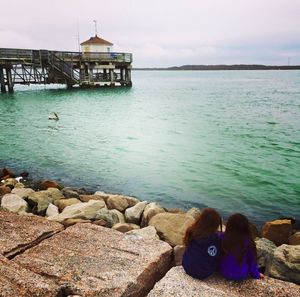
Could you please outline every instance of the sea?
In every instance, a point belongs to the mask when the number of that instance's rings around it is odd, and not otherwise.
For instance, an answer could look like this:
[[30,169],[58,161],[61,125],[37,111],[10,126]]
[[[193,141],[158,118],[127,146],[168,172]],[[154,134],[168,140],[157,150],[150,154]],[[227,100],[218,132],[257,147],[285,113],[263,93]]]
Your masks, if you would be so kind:
[[[66,89],[62,86],[16,86],[13,94],[0,94],[0,167],[9,167],[17,172],[28,171],[33,179],[55,179],[65,186],[83,187],[91,191],[97,190],[134,196],[149,202],[156,201],[166,208],[181,208],[186,210],[192,207],[212,207],[217,209],[225,219],[232,213],[241,212],[248,216],[250,220],[259,225],[266,221],[283,217],[300,218],[300,70],[256,71],[136,71],[132,73],[133,88]],[[54,111],[59,115],[59,122],[48,119]]]

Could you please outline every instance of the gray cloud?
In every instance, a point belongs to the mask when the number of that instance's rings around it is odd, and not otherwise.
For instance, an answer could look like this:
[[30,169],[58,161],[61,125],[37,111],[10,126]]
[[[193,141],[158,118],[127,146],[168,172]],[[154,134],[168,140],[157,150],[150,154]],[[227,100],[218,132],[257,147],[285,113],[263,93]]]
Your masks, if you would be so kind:
[[138,67],[147,66],[167,66],[187,64],[245,63],[284,64],[289,57],[292,64],[300,64],[300,23],[299,19],[300,11],[300,0],[188,0],[183,1],[159,0],[146,1],[140,0],[115,1],[91,0],[87,1],[71,0],[57,0],[47,1],[43,0],[11,1],[0,0],[0,47],[35,48],[43,48],[78,51],[77,32],[79,28],[81,42],[94,34],[94,19],[98,20],[98,27],[99,35],[115,44],[115,50],[132,52],[134,56],[134,65]]

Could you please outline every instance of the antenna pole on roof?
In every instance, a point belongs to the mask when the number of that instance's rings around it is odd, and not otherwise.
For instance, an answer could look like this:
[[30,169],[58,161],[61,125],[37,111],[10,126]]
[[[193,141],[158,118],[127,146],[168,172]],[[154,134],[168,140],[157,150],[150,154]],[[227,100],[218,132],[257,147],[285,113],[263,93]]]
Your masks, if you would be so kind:
[[95,36],[97,36],[97,20],[93,20],[93,21],[95,25]]
[[80,41],[79,26],[79,22],[77,18],[77,35],[78,49],[79,53],[80,51]]

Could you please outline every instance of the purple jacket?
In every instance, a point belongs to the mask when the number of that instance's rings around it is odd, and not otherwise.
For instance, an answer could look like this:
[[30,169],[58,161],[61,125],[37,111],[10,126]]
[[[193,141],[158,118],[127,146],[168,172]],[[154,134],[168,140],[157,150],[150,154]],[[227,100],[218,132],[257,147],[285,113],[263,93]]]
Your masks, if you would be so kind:
[[239,263],[230,251],[226,256],[222,256],[220,260],[219,267],[219,272],[226,278],[232,280],[241,280],[250,277],[257,279],[261,277],[258,268],[257,262],[252,251],[249,246],[249,242],[245,240],[245,246],[246,244],[247,251],[242,263]]

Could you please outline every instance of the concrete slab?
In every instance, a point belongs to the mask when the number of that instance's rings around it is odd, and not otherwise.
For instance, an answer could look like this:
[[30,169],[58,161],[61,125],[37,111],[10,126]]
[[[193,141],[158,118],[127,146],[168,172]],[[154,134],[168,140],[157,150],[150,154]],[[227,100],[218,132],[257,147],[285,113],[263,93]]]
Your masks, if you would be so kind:
[[154,285],[166,272],[170,268],[172,249],[168,244],[157,239],[151,240],[133,239],[117,231],[92,224],[87,223],[74,225],[59,233],[45,240],[38,245],[15,257],[12,261],[48,279],[55,281],[55,283],[62,287],[65,295],[77,295],[85,297],[99,296],[104,297],[129,296],[136,297],[145,296]]
[[243,281],[229,281],[217,275],[214,275],[205,280],[198,280],[191,277],[186,274],[181,266],[177,266],[172,268],[165,276],[162,280],[159,281],[147,296],[148,297],[187,297],[185,296],[194,297],[247,297],[251,296],[260,297],[296,297],[300,296],[300,286],[292,283],[286,282],[271,278],[266,278],[262,280],[257,280],[251,279]]
[[19,297],[50,297],[59,296],[59,287],[52,282],[45,279],[43,277],[21,267],[15,263],[13,263],[6,258],[0,254],[0,297],[12,297],[16,296]]
[[0,211],[0,254],[6,257],[10,258],[19,253],[25,250],[31,246],[35,245],[42,240],[58,232],[63,230],[64,228],[60,223],[54,222],[49,221],[42,217],[25,215],[19,215],[15,213]]

